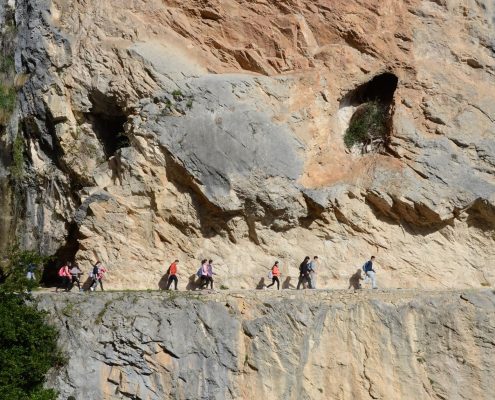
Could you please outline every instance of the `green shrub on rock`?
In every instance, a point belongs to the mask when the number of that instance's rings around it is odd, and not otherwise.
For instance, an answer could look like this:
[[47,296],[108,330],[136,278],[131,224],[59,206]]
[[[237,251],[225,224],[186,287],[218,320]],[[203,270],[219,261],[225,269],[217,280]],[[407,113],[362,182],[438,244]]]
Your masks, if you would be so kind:
[[43,388],[46,374],[51,368],[61,366],[65,360],[57,347],[57,330],[46,323],[45,313],[38,310],[33,303],[33,299],[28,292],[36,282],[27,280],[25,276],[26,265],[30,262],[40,262],[43,258],[33,252],[27,252],[14,248],[7,256],[7,262],[1,267],[0,294],[0,400],[55,400],[57,396],[56,390]]
[[43,388],[46,373],[53,367],[61,364],[63,359],[57,347],[57,331],[52,327],[46,324],[44,314],[26,304],[24,297],[10,293],[0,293],[0,399],[32,400],[37,399],[49,400],[56,399],[56,393],[52,390]]
[[13,111],[15,103],[16,97],[16,92],[13,86],[4,85],[0,82],[0,124],[5,125],[8,121]]
[[382,138],[384,139],[387,133],[387,118],[388,112],[386,106],[376,101],[371,101],[360,106],[356,111],[352,117],[348,128],[344,137],[344,143],[349,148],[356,144],[363,144],[377,138]]

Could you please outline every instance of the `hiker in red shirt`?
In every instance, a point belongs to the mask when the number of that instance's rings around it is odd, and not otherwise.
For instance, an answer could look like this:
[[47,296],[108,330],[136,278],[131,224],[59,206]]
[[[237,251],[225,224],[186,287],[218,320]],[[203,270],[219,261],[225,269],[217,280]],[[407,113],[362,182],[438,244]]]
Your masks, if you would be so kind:
[[278,266],[279,262],[280,261],[275,261],[275,262],[271,270],[271,275],[272,283],[266,287],[268,288],[274,285],[276,281],[277,285],[277,290],[280,290],[280,283],[279,278],[281,274]]
[[169,267],[168,271],[169,275],[166,287],[166,290],[169,290],[170,287],[172,282],[174,282],[175,290],[179,290],[177,288],[178,281],[177,274],[177,265],[179,262],[179,260],[175,260]]

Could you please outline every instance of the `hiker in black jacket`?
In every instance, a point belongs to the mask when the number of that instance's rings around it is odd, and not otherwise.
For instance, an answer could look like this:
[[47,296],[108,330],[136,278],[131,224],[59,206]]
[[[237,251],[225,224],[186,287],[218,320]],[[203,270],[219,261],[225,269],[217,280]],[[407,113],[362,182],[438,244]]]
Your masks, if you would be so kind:
[[304,283],[308,284],[309,288],[312,288],[311,283],[309,272],[309,267],[310,257],[306,256],[304,260],[300,265],[299,269],[300,273],[298,282],[297,286],[297,290],[299,290],[302,284],[304,289]]

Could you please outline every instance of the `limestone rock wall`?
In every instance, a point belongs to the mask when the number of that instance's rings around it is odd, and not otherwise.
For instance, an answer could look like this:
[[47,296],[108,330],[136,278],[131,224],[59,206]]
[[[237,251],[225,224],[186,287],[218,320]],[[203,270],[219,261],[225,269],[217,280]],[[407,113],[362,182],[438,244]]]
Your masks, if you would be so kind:
[[495,295],[493,291],[433,292],[419,293],[408,289],[388,292],[364,291],[357,292],[335,291],[278,292],[236,293],[195,296],[185,293],[174,295],[163,293],[107,293],[99,295],[42,295],[38,297],[40,308],[48,311],[61,333],[60,343],[69,355],[68,366],[52,374],[49,383],[59,390],[61,400],[71,395],[78,399],[128,399],[155,400],[167,398],[182,399],[343,399],[356,400],[379,399],[492,399],[495,388],[493,373],[495,366]]
[[[283,276],[297,276],[297,266],[305,255],[320,255],[320,286],[343,287],[367,257],[375,253],[382,286],[421,287],[487,286],[495,283],[495,178],[495,86],[494,3],[488,0],[316,1],[157,1],[17,0],[18,43],[15,66],[27,79],[19,94],[18,126],[26,140],[26,165],[30,173],[24,187],[24,223],[16,227],[25,244],[62,257],[74,257],[86,271],[97,258],[109,267],[108,284],[114,288],[155,288],[171,260],[180,258],[182,283],[197,269],[199,260],[209,256],[217,262],[218,282],[232,288],[253,288],[275,259],[281,260]],[[364,154],[346,150],[342,138],[355,106],[348,96],[384,72],[399,78],[392,102],[391,135],[385,152]]]

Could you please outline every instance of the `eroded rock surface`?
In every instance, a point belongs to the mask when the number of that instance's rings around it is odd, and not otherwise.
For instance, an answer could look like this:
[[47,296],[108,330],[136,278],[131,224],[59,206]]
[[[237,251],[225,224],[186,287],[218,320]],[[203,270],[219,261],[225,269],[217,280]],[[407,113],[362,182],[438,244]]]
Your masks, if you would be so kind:
[[[217,262],[218,281],[232,288],[252,288],[275,259],[281,260],[282,274],[296,276],[298,264],[306,254],[321,256],[319,286],[341,287],[369,255],[376,254],[384,287],[476,287],[495,284],[495,87],[494,6],[493,1],[327,1],[125,1],[19,0],[16,4],[19,43],[16,58],[18,72],[29,78],[20,91],[18,125],[26,141],[29,172],[23,200],[25,222],[16,227],[25,244],[62,257],[75,257],[86,271],[97,258],[109,268],[108,285],[114,288],[155,288],[171,259],[180,258],[182,279],[195,272],[201,258],[210,257]],[[356,105],[355,91],[385,72],[398,78],[397,90],[391,92],[392,114],[390,137],[384,153],[362,153],[345,149],[343,136]]]
[[155,400],[168,398],[183,399],[347,399],[351,400],[384,399],[492,399],[495,388],[493,373],[495,366],[495,295],[493,291],[419,292],[408,289],[388,292],[372,291],[239,292],[195,295],[184,293],[111,293],[87,295],[38,295],[40,308],[48,311],[61,333],[60,343],[69,355],[68,366],[53,373],[49,383],[56,386],[64,399],[71,395],[79,399],[132,399]]

